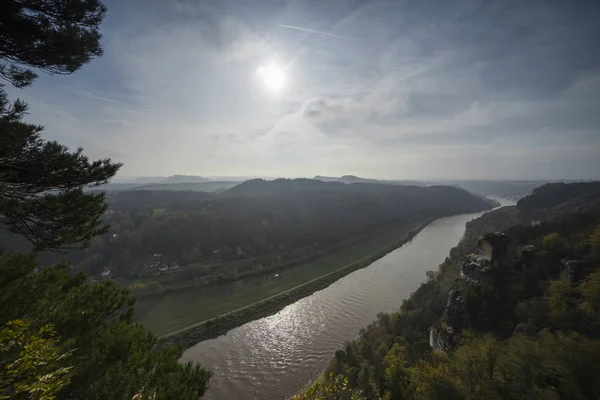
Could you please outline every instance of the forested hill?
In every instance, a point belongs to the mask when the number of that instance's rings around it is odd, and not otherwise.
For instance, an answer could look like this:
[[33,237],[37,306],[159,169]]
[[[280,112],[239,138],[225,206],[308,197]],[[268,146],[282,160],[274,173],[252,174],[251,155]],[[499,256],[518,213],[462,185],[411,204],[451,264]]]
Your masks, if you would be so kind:
[[516,206],[506,207],[487,213],[475,220],[468,223],[465,239],[461,245],[470,251],[476,243],[478,237],[487,232],[503,231],[515,225],[529,225],[543,221],[548,221],[576,213],[591,213],[596,214],[600,213],[600,182],[582,182],[580,183],[554,183],[543,185],[535,189],[532,194],[519,200]]
[[378,320],[360,332],[360,337],[336,353],[325,374],[328,378],[299,395],[297,399],[351,398],[358,399],[517,399],[541,398],[598,399],[600,394],[597,378],[600,372],[600,190],[598,183],[544,185],[516,205],[487,213],[468,224],[465,237],[434,274],[411,295],[393,315],[380,314]]
[[520,200],[517,205],[522,212],[534,215],[539,215],[540,211],[546,214],[568,214],[576,212],[600,212],[600,182],[570,183],[556,183],[544,185],[535,189],[531,195]]
[[263,266],[270,264],[275,259],[304,255],[322,248],[392,227],[424,219],[467,212],[475,212],[491,208],[491,202],[459,189],[448,187],[411,187],[371,184],[352,184],[328,183],[306,179],[302,180],[248,181],[221,194],[160,192],[118,193],[109,199],[112,212],[108,217],[112,230],[95,249],[93,244],[90,253],[102,254],[102,262],[129,273],[138,260],[156,253],[175,258],[184,265],[202,262],[208,264],[258,257]]
[[[489,209],[493,206],[492,202],[457,188],[438,186],[430,187],[329,183],[307,179],[281,180],[272,181],[254,180],[243,183],[220,194],[192,192],[152,191],[129,191],[112,193],[108,199],[109,209],[104,218],[110,225],[110,232],[93,240],[88,250],[69,253],[65,256],[79,268],[93,274],[99,274],[107,267],[111,269],[113,276],[125,276],[151,271],[143,266],[156,262],[152,257],[160,253],[161,262],[183,266],[200,263],[210,265],[256,258],[263,267],[277,261],[306,256],[322,249],[395,227],[437,217]],[[53,257],[44,255],[41,261],[52,262]]]
[[449,186],[411,186],[370,183],[356,183],[346,184],[338,182],[327,182],[310,179],[279,179],[272,181],[267,181],[259,179],[244,182],[224,192],[224,196],[267,198],[293,196],[299,196],[306,201],[318,200],[326,202],[345,201],[349,199],[362,199],[375,209],[382,207],[394,214],[401,212],[403,207],[409,207],[409,211],[426,211],[440,214],[470,212],[488,209],[492,202],[461,189]]

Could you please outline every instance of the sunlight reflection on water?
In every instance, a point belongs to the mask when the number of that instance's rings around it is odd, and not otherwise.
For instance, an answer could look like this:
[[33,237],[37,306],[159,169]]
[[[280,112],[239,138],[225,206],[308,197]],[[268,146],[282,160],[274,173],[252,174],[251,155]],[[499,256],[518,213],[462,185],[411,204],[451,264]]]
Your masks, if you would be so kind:
[[214,372],[206,398],[215,399],[282,399],[293,394],[322,371],[337,350],[347,341],[356,337],[360,329],[372,322],[379,311],[390,312],[399,306],[404,298],[408,297],[425,278],[425,272],[436,268],[445,258],[451,248],[457,244],[464,232],[465,223],[482,214],[476,213],[443,218],[434,222],[421,231],[413,240],[364,269],[352,273],[334,283],[327,288],[286,307],[277,314],[248,323],[231,331],[226,335],[199,343],[185,352],[181,360],[199,361]]

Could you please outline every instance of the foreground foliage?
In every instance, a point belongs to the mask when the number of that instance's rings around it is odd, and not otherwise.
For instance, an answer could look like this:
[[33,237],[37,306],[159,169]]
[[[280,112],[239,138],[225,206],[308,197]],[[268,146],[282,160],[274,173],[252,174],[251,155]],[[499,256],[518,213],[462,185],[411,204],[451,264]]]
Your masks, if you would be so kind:
[[334,377],[332,373],[327,382],[317,382],[304,392],[292,397],[292,400],[365,400],[365,397],[357,390],[349,389],[347,379],[339,375]]
[[47,393],[57,392],[57,398],[129,399],[137,394],[158,399],[196,399],[203,395],[208,385],[209,373],[196,365],[178,363],[182,350],[173,346],[155,350],[156,338],[132,320],[135,299],[125,290],[110,282],[90,285],[83,274],[71,274],[67,265],[59,265],[36,273],[34,256],[15,254],[0,254],[0,314],[2,361],[1,382],[5,385],[1,393],[7,395],[30,389],[35,377],[48,376],[42,383],[48,385]]
[[0,398],[9,398],[8,394],[18,398],[52,398],[70,382],[70,372],[71,368],[68,364],[73,350],[69,348],[69,343],[61,343],[56,340],[56,332],[51,324],[43,325],[37,329],[33,329],[31,323],[20,320],[9,321],[0,331],[0,353],[1,357],[0,366]]

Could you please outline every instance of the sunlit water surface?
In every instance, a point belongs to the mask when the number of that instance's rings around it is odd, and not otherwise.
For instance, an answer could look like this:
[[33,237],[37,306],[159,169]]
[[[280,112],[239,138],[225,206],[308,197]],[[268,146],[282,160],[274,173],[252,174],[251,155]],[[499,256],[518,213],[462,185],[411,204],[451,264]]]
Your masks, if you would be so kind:
[[[466,222],[479,216],[483,213],[474,213],[454,216],[437,220],[426,227],[411,241],[367,267],[349,274],[328,287],[294,303],[272,316],[253,321],[230,331],[226,335],[199,343],[185,352],[181,361],[196,360],[213,371],[206,399],[280,399],[289,397],[318,375],[327,365],[336,351],[342,347],[345,341],[355,338],[360,330],[374,320],[379,312],[391,312],[401,304],[418,286],[425,278],[425,271],[436,269],[464,234]],[[515,204],[509,201],[498,199],[504,205]]]

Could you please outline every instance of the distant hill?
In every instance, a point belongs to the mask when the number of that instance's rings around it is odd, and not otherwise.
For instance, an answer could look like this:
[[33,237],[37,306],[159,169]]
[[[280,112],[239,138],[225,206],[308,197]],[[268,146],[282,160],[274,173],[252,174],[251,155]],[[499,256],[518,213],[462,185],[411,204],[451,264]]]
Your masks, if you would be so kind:
[[[337,182],[346,184],[357,183],[374,183],[394,185],[414,185],[421,186],[442,185],[459,187],[468,191],[474,193],[484,196],[493,196],[513,199],[517,200],[532,193],[534,189],[548,183],[560,183],[564,181],[532,180],[443,180],[429,181],[407,180],[382,180],[363,178],[352,175],[346,175],[339,177],[324,176],[318,175],[312,179],[327,182]],[[573,181],[565,181],[565,183],[576,183]]]
[[346,184],[339,182],[326,182],[310,179],[277,179],[273,181],[267,181],[259,179],[244,182],[224,192],[223,195],[229,197],[251,197],[255,198],[284,197],[307,198],[312,202],[335,205],[337,201],[344,201],[351,198],[364,204],[363,210],[377,210],[390,215],[408,212],[446,215],[485,210],[494,205],[491,201],[462,189],[449,186],[420,186],[396,185],[377,183],[354,183]]
[[362,178],[352,175],[346,175],[339,177],[331,177],[317,175],[312,179],[327,182],[339,182],[347,184],[354,183],[380,183],[380,181],[373,179],[368,179]]
[[366,178],[362,178],[357,176],[351,175],[346,175],[339,177],[332,177],[316,175],[313,179],[325,182],[338,182],[346,184],[357,183],[374,183],[396,185],[411,185],[424,186],[430,184],[424,181],[410,180],[381,180]]
[[343,190],[344,184],[337,182],[329,182],[310,179],[300,178],[298,179],[277,179],[272,181],[268,181],[261,179],[255,179],[246,181],[239,184],[224,192],[227,196],[245,196],[260,197],[289,194],[296,192],[321,191],[339,191]]
[[471,192],[487,196],[495,196],[507,198],[518,199],[531,194],[534,189],[549,182],[547,181],[538,180],[534,181],[522,181],[476,180],[452,180],[448,181],[443,181],[439,183],[454,185],[465,189]]
[[211,192],[229,189],[239,184],[241,182],[226,182],[210,181],[197,182],[173,183],[155,183],[133,187],[129,190],[157,190],[180,191],[188,191]]
[[509,198],[516,200],[529,195],[537,188],[547,184],[557,184],[588,183],[593,181],[563,180],[476,180],[449,180],[447,181],[438,181],[439,184],[444,184],[458,186],[471,192],[480,194],[486,196],[495,196]]
[[[475,231],[481,234],[488,230],[505,230],[515,225],[529,226],[534,222],[547,221],[576,213],[600,213],[600,182],[582,182],[580,183],[558,183],[546,184],[534,189],[533,193],[519,200],[516,206],[504,207],[487,213],[477,219],[467,223],[467,232]],[[477,238],[473,237],[470,241],[472,245]]]
[[159,183],[167,183],[165,184],[174,183],[192,183],[205,182],[210,181],[209,179],[198,176],[188,175],[172,175],[163,180],[159,181]]
[[547,184],[534,189],[532,194],[522,199],[517,203],[517,207],[521,212],[533,215],[551,215],[555,216],[569,214],[579,212],[600,212],[600,182],[582,182],[578,183],[557,183]]

